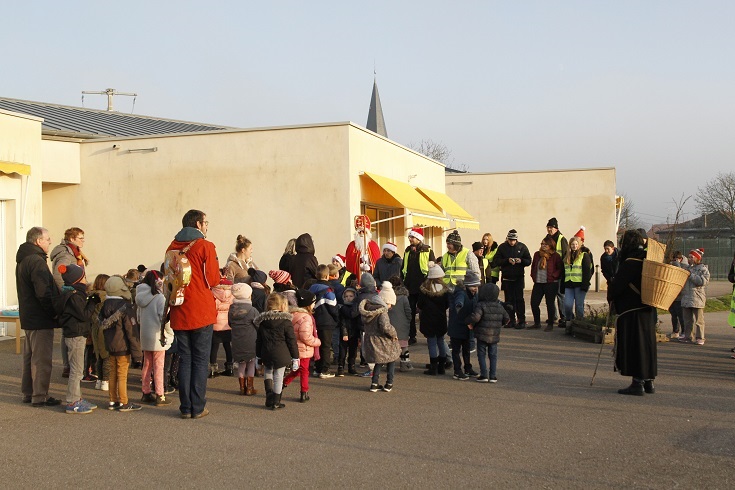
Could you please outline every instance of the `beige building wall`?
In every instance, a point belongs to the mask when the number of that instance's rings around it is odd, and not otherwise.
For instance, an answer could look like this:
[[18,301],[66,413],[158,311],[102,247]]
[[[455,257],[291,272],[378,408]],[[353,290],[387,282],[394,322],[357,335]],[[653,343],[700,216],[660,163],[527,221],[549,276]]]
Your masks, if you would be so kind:
[[43,139],[41,143],[43,178],[43,183],[56,183],[77,184],[81,184],[80,146],[79,141],[73,141],[53,140]]
[[4,208],[5,224],[2,234],[4,253],[3,261],[4,267],[0,295],[4,297],[4,302],[9,305],[17,304],[17,295],[15,285],[15,257],[18,247],[25,239],[26,233],[32,226],[43,226],[41,186],[43,174],[41,163],[41,129],[42,119],[36,117],[0,110],[0,161],[21,164],[30,166],[30,173],[28,177],[13,173],[9,174],[0,173],[0,199]]
[[[585,228],[585,244],[592,252],[595,265],[599,265],[599,258],[603,252],[603,242],[608,239],[615,241],[615,205],[616,181],[614,168],[599,168],[595,169],[489,173],[446,174],[446,193],[480,221],[481,231],[474,236],[465,236],[467,232],[462,233],[463,243],[469,244],[480,239],[483,233],[490,232],[498,243],[503,243],[509,230],[513,228],[518,231],[520,241],[527,245],[532,256],[539,247],[541,239],[546,235],[546,224],[550,217],[557,217],[562,234],[569,238],[576,234],[582,224]],[[605,289],[605,281],[600,272],[600,288]],[[532,287],[530,276],[525,285],[527,289]],[[592,289],[596,285],[592,278]]]

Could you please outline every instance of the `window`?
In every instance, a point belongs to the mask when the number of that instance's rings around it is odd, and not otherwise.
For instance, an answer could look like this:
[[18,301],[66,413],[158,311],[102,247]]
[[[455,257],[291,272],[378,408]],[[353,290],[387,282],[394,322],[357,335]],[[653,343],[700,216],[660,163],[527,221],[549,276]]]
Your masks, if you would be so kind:
[[394,215],[394,210],[387,208],[381,208],[374,206],[366,205],[362,205],[362,213],[368,216],[372,223],[371,230],[373,236],[373,240],[377,242],[381,246],[387,242],[395,242],[393,228],[394,221],[385,221],[375,224],[376,221],[380,221],[392,218]]

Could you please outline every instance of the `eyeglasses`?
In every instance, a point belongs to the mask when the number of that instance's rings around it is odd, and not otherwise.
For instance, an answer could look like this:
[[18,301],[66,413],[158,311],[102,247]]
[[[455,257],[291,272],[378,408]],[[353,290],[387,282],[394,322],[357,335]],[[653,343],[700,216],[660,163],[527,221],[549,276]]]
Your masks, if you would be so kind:
[[81,240],[85,240],[85,237],[81,236],[82,237],[77,236],[79,237],[76,237],[76,239]]
[[203,223],[202,221],[203,225],[207,225],[210,223],[207,221],[203,221]]

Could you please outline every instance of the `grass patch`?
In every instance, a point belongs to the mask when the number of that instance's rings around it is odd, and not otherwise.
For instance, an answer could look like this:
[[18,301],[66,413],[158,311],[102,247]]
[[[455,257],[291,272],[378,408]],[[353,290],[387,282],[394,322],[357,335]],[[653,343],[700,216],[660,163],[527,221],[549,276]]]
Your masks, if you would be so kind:
[[[729,311],[731,299],[731,295],[729,294],[717,297],[707,298],[704,310],[707,313],[712,312]],[[667,315],[669,314],[668,310],[657,309],[659,315]]]

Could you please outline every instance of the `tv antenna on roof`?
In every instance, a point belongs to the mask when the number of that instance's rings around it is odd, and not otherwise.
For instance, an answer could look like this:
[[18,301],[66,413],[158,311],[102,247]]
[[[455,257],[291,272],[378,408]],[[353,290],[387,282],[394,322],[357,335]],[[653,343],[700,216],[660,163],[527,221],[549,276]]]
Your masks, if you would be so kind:
[[107,95],[108,101],[107,111],[113,111],[113,97],[117,95],[128,96],[134,96],[133,105],[133,109],[137,97],[137,93],[133,93],[119,92],[112,88],[108,88],[104,91],[82,91],[82,105],[84,100],[84,94]]

